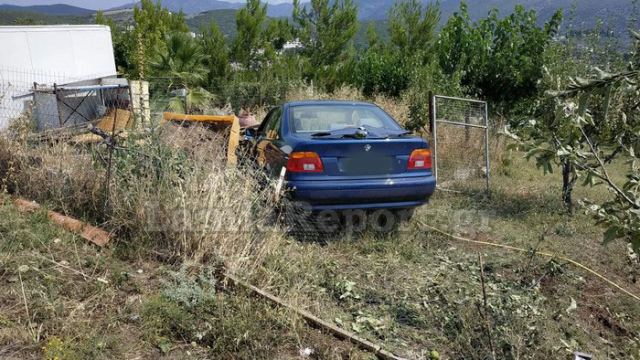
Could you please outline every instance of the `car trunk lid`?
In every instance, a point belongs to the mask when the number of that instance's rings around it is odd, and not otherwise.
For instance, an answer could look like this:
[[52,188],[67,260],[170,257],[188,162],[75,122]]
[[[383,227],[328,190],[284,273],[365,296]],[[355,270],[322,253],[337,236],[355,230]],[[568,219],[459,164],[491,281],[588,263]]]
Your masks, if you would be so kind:
[[423,148],[428,148],[426,141],[417,137],[399,137],[395,138],[355,139],[348,138],[328,139],[314,139],[298,145],[294,151],[316,152],[323,162],[324,172],[317,175],[334,176],[382,176],[403,173],[407,172],[408,159],[413,150]]

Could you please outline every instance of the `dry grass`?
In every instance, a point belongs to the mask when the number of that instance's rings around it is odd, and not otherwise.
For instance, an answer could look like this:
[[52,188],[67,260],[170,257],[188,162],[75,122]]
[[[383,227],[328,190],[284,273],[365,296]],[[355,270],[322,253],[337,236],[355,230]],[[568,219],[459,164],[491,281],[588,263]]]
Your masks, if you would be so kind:
[[339,342],[306,326],[268,303],[225,287],[217,279],[215,266],[172,266],[147,259],[124,259],[111,249],[96,250],[94,246],[68,233],[48,221],[45,213],[21,214],[11,205],[8,197],[0,193],[0,359],[79,359],[234,358],[294,358],[302,347],[313,346],[316,355],[325,358],[340,358],[354,353],[353,344]]
[[[306,327],[297,321],[287,324],[281,313],[265,305],[246,300],[242,294],[213,294],[201,307],[191,308],[180,302],[201,290],[203,270],[225,265],[297,305],[344,326],[399,353],[426,359],[434,349],[450,358],[487,358],[487,343],[476,305],[480,295],[478,268],[475,263],[477,248],[464,248],[411,226],[408,231],[383,237],[369,234],[354,238],[322,239],[323,243],[287,240],[279,229],[271,225],[270,190],[258,187],[257,175],[246,169],[228,168],[220,155],[225,153],[218,138],[202,128],[179,129],[166,128],[129,138],[114,155],[111,180],[106,188],[108,150],[104,147],[78,148],[59,143],[28,145],[17,136],[0,143],[0,173],[5,189],[32,198],[64,212],[93,220],[117,232],[121,241],[113,246],[129,263],[158,257],[170,263],[186,264],[187,278],[168,285],[161,293],[151,295],[143,300],[142,322],[147,341],[160,346],[197,341],[221,357],[250,356],[266,346],[268,356],[297,357],[295,346],[316,348],[318,357],[347,356],[343,351],[335,352],[316,335],[299,335]],[[549,358],[559,351],[596,348],[600,341],[592,329],[603,330],[605,339],[621,349],[616,353],[605,350],[598,354],[620,354],[636,347],[632,340],[607,333],[607,329],[590,323],[588,311],[582,319],[566,313],[568,296],[578,300],[582,312],[583,305],[602,295],[599,291],[580,292],[594,283],[575,272],[548,273],[548,264],[498,253],[488,254],[486,264],[494,270],[488,277],[496,343],[503,345],[502,352],[528,358]],[[519,246],[533,246],[532,241],[551,226],[558,234],[544,246],[573,242],[573,246],[560,253],[584,249],[584,239],[589,239],[588,256],[600,256],[602,267],[622,274],[618,251],[604,258],[598,242],[599,230],[590,228],[590,218],[564,219],[544,194],[550,183],[539,183],[539,172],[529,169],[514,169],[519,181],[503,175],[492,201],[481,197],[438,195],[429,207],[421,209],[416,217],[466,236],[465,229],[477,231],[476,235]],[[452,165],[459,161],[469,167],[469,149],[477,151],[480,137],[455,130],[442,131],[441,149]],[[0,331],[0,347],[9,346],[12,336],[25,346],[33,344],[16,285],[11,284],[11,332]],[[640,310],[608,293],[605,299],[616,314],[631,313],[629,317],[610,316],[604,320],[619,322],[624,329],[637,333],[637,323],[631,318]],[[290,99],[334,98],[364,99],[356,90],[344,88],[329,96],[306,88],[291,94]],[[409,111],[405,103],[379,97],[376,102],[401,122]],[[50,312],[55,302],[51,296],[39,308],[29,302],[29,308],[48,313],[60,325],[69,312]],[[61,336],[64,345],[77,334],[54,326],[45,333],[54,348],[56,336]],[[131,286],[122,271],[100,267],[101,274],[111,273],[111,282]],[[44,289],[34,286],[42,280],[33,275],[26,290],[28,300]],[[103,293],[93,288],[89,305],[98,310]],[[480,232],[476,227],[480,217],[489,219],[491,227]],[[578,342],[573,349],[557,343],[560,338]],[[135,287],[150,287],[151,277],[139,279]],[[492,140],[492,153],[502,154],[500,141]],[[118,318],[116,308],[129,304],[120,299],[110,310]],[[474,216],[467,225],[461,223],[470,211]],[[111,298],[125,299],[121,295],[110,291]],[[157,273],[154,278],[168,278],[167,273]],[[115,348],[109,354],[128,354]],[[137,316],[137,305],[128,310]],[[0,330],[5,319],[0,314]],[[286,342],[287,347],[272,345]],[[18,265],[11,256],[11,266]]]
[[0,175],[7,191],[35,200],[62,212],[100,224],[116,232],[120,240],[141,249],[151,249],[165,259],[199,263],[213,261],[223,262],[231,271],[250,272],[277,243],[280,237],[270,224],[272,211],[266,204],[271,194],[270,188],[260,188],[254,172],[228,167],[223,156],[226,152],[218,135],[202,128],[183,129],[169,126],[147,134],[133,137],[119,144],[119,149],[112,154],[110,176],[109,171],[109,150],[104,146],[79,148],[62,143],[51,142],[30,146],[25,143],[4,139],[0,145]]

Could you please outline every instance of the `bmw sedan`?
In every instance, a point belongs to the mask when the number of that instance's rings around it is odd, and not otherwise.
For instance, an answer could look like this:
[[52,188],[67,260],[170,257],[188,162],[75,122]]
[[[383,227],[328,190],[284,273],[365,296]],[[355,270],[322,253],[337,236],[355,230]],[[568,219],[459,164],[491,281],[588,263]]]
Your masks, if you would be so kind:
[[428,142],[401,127],[391,116],[374,104],[359,102],[335,101],[304,101],[287,103],[271,110],[259,127],[247,130],[244,138],[250,142],[250,153],[257,164],[275,177],[280,176],[289,198],[296,202],[303,202],[315,211],[328,210],[374,210],[378,209],[409,210],[427,203],[435,188],[435,179],[433,175],[431,151]]

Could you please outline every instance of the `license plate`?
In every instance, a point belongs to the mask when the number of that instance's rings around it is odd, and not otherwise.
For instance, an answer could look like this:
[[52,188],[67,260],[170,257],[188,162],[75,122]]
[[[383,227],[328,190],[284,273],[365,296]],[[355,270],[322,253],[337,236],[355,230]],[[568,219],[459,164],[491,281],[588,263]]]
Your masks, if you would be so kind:
[[385,174],[393,172],[395,159],[391,157],[368,157],[364,158],[358,157],[353,158],[344,158],[340,159],[340,167],[342,172],[346,174],[360,175],[377,174]]

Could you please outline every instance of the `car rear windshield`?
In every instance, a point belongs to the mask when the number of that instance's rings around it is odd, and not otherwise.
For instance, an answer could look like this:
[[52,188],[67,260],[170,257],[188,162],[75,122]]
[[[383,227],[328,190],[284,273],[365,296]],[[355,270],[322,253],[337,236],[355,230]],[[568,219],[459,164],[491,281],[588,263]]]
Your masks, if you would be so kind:
[[363,127],[369,130],[383,130],[396,131],[402,129],[391,117],[382,110],[376,106],[370,105],[335,105],[307,105],[295,106],[290,108],[290,125],[294,133],[299,134],[337,131],[349,128],[358,128]]

